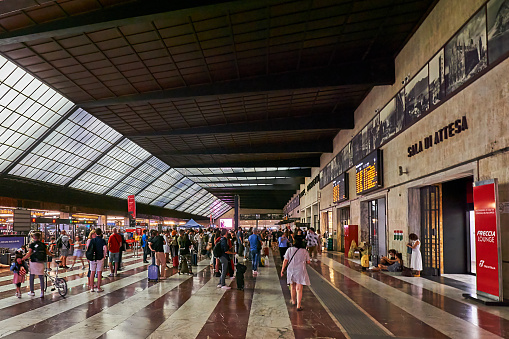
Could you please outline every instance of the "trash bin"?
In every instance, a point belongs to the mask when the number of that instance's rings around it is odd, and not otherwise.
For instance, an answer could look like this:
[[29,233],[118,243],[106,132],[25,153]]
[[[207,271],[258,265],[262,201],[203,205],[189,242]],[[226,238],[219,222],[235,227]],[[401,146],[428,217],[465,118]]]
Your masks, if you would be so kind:
[[328,251],[332,251],[333,249],[333,238],[331,237],[330,236],[327,240],[327,249]]

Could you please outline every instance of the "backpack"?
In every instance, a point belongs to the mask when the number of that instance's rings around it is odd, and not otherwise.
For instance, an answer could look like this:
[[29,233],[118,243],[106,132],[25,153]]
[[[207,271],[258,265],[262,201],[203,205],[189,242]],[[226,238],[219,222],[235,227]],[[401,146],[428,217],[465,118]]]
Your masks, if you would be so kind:
[[43,243],[39,242],[33,254],[33,258],[31,259],[35,259],[35,262],[46,262],[47,260],[46,248]]
[[222,256],[223,252],[222,246],[221,245],[221,241],[220,241],[214,246],[213,250],[213,254],[215,258],[220,258]]
[[60,236],[57,240],[56,244],[57,248],[60,248],[58,249],[62,248],[63,244],[61,237]]
[[94,243],[93,238],[90,242],[88,247],[86,251],[86,256],[87,260],[93,261],[97,260],[95,259],[96,255],[95,246],[95,241]]

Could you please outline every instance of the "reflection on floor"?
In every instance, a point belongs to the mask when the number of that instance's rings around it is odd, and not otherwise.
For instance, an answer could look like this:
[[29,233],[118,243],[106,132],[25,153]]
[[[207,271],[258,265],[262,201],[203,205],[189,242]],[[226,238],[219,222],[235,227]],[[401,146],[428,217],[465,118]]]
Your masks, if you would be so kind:
[[[317,262],[312,262],[307,268],[313,285],[303,289],[303,311],[298,311],[289,302],[289,291],[285,280],[279,278],[281,263],[279,254],[271,256],[268,266],[260,268],[258,277],[252,277],[250,266],[245,276],[245,290],[236,290],[236,279],[228,279],[231,290],[217,289],[218,278],[214,277],[206,259],[194,268],[194,276],[178,275],[174,268],[168,269],[169,279],[155,283],[147,281],[147,265],[129,254],[124,258],[125,268],[118,277],[104,277],[103,293],[88,292],[86,286],[86,271],[78,270],[61,272],[68,282],[69,294],[65,299],[49,291],[43,299],[27,296],[27,283],[23,284],[23,298],[15,298],[11,273],[6,270],[0,271],[0,338],[72,338],[76,337],[99,338],[270,338],[378,338],[388,337],[409,338],[509,338],[509,310],[505,308],[488,307],[464,299],[461,295],[464,291],[453,286],[423,278],[395,276],[376,272],[363,272],[358,264],[337,253],[323,253]],[[447,276],[439,278],[467,285],[476,277]]]

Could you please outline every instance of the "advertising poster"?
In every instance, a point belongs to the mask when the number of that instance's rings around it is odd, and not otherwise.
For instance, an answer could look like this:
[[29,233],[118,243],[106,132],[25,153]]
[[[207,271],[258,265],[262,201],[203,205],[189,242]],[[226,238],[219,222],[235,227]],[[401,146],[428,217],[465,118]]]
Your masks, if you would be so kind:
[[475,183],[473,188],[475,223],[476,251],[477,255],[476,261],[477,285],[477,291],[502,300],[500,281],[500,272],[501,274],[499,245],[500,241],[498,220],[497,197],[497,181],[494,179]]
[[14,253],[17,249],[21,248],[24,244],[24,237],[0,237],[0,248],[8,248],[10,253]]
[[128,198],[128,212],[133,214],[132,215],[133,219],[136,219],[136,211],[135,196],[133,195],[129,195]]

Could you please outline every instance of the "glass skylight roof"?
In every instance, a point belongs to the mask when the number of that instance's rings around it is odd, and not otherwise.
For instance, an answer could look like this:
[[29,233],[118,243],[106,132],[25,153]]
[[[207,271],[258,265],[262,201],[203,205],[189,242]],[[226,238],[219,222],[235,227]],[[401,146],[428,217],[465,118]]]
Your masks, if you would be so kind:
[[128,139],[124,139],[116,146],[106,154],[95,164],[87,171],[71,184],[70,187],[100,194],[107,192],[110,188],[127,175],[150,156],[150,153]]
[[43,83],[1,56],[0,57],[0,171],[4,171],[6,167],[26,150],[64,114],[73,106],[71,102]]
[[269,186],[272,184],[264,183],[237,183],[234,182],[230,183],[200,183],[200,186],[205,187],[213,188],[226,187],[239,187],[258,186]]
[[[251,180],[248,174],[244,177],[230,177],[226,174],[293,169],[289,168],[229,168],[207,169],[183,169],[175,170],[142,148],[80,108],[76,108],[73,103],[60,94],[0,55],[0,172],[8,170],[11,175],[42,181],[100,194],[107,194],[111,196],[124,199],[131,194],[135,194],[137,202],[154,205],[200,215],[217,217],[232,208],[185,176],[209,174],[225,175],[219,178],[195,180],[207,183],[221,181]],[[265,179],[270,177],[258,177],[255,179]],[[30,148],[30,153],[24,153]]]
[[179,168],[178,171],[187,176],[203,176],[220,174],[239,173],[254,173],[272,171],[282,171],[298,169],[302,169],[302,167],[274,167],[238,168],[234,167],[232,168]]
[[160,177],[154,182],[147,187],[140,193],[136,197],[136,201],[143,203],[149,204],[154,201],[153,205],[162,206],[167,204],[171,199],[172,195],[170,189],[173,185],[184,177],[182,174],[173,169],[170,169]]
[[136,194],[141,191],[165,172],[171,168],[156,157],[151,157],[147,162],[142,165],[127,177],[122,180],[119,184],[108,193],[108,195],[126,199],[129,195]]
[[249,181],[263,180],[284,179],[290,177],[284,176],[265,176],[261,177],[257,176],[258,177],[250,176],[225,176],[201,177],[196,176],[198,177],[192,177],[193,181],[198,183],[205,182],[215,182],[228,181],[232,181],[251,180]]
[[10,174],[42,181],[63,185],[79,174],[82,170],[103,153],[115,142],[123,136],[85,111],[78,109],[66,120],[61,124],[30,153],[9,172]]

